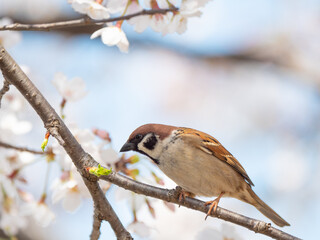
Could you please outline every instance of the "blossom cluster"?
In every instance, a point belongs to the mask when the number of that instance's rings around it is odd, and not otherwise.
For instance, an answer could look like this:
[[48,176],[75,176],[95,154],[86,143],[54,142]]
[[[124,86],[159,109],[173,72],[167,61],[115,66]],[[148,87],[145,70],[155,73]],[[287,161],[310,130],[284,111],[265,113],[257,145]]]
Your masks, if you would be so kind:
[[[90,198],[90,194],[80,175],[69,156],[58,143],[51,138],[44,152],[28,150],[19,152],[11,148],[4,148],[0,146],[0,155],[4,157],[0,163],[0,210],[0,227],[9,236],[15,236],[22,229],[27,227],[28,219],[33,218],[42,228],[50,225],[55,219],[55,214],[51,208],[51,204],[61,203],[65,211],[74,212],[79,208],[84,200]],[[138,156],[125,157],[125,155],[120,156],[112,147],[109,133],[101,129],[81,129],[74,123],[66,120],[66,125],[83,148],[100,164],[138,180],[147,181],[156,184],[163,185],[164,181],[151,171],[148,179],[141,176],[140,171],[135,165],[140,161]],[[33,126],[32,121],[22,120],[27,112],[24,98],[13,88],[3,96],[0,120],[0,142],[16,145],[15,140],[18,135],[23,135],[31,131]],[[132,208],[133,220],[128,227],[131,231],[143,236],[149,235],[150,231],[149,227],[142,222],[138,220],[137,214],[143,205],[147,206],[152,216],[155,216],[155,211],[152,206],[152,200],[145,196],[135,194],[117,187],[116,194],[116,199],[129,201]],[[87,92],[84,81],[78,77],[69,79],[62,73],[56,73],[52,82],[62,97],[61,113],[67,102],[73,102],[79,100],[85,96]],[[45,173],[46,177],[43,181],[44,189],[41,195],[36,196],[26,187],[29,181],[28,176],[23,172],[27,168],[34,168],[33,162],[44,161],[44,170],[35,169],[34,171]],[[48,177],[52,164],[58,164],[61,173],[56,176],[53,181],[49,182]],[[105,193],[111,186],[110,182],[100,181],[100,187]],[[28,73],[28,69],[24,67],[24,71]],[[45,137],[48,141],[48,133]]]
[[[147,15],[139,15],[129,19],[126,21],[131,25],[133,25],[134,30],[139,33],[144,32],[149,26],[153,31],[162,33],[164,35],[174,33],[182,34],[186,31],[188,19],[191,17],[197,17],[201,16],[201,9],[210,0],[184,0],[180,1],[172,0],[145,0],[143,4],[136,0],[109,0],[105,1],[97,0],[69,0],[69,2],[75,11],[87,15],[94,20],[105,20],[109,19],[113,16],[125,16],[138,13],[144,10],[151,10],[170,9],[172,10],[165,13],[158,13]],[[109,23],[104,27],[98,30],[91,35],[91,39],[101,36],[102,42],[109,46],[117,46],[121,52],[128,52],[129,42],[122,28],[123,20],[118,20],[115,24]]]
[[[0,194],[0,228],[9,236],[13,236],[17,234],[20,229],[26,227],[29,218],[33,218],[41,226],[47,226],[54,218],[54,214],[48,207],[44,200],[45,196],[39,196],[38,200],[29,192],[24,189],[29,180],[25,175],[24,170],[33,163],[38,160],[34,154],[27,152],[19,152],[12,149],[0,148],[0,154],[1,158],[0,165],[0,185],[1,189]],[[20,93],[15,89],[10,89],[3,97],[1,104],[0,125],[0,142],[13,143],[16,138],[30,132],[33,127],[32,121],[23,120],[27,114],[26,103]],[[29,72],[27,68],[23,67],[25,72]]]

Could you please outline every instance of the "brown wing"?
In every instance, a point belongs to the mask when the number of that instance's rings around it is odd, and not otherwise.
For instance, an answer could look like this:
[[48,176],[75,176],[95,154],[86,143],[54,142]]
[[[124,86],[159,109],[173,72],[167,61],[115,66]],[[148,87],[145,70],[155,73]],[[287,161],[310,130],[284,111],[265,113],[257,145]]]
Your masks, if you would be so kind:
[[199,149],[209,154],[211,154],[217,158],[231,166],[234,170],[238,172],[250,185],[254,186],[253,182],[251,180],[247,174],[245,170],[236,158],[227,150],[222,146],[220,142],[211,136],[205,133],[192,129],[186,128],[182,128],[183,133],[184,137],[192,138],[193,141],[197,141],[199,145]]

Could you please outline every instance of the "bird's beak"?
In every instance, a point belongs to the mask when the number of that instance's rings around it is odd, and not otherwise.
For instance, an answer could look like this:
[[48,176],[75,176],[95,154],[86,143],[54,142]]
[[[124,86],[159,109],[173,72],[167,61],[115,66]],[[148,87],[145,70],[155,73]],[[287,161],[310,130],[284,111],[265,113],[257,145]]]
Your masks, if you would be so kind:
[[136,144],[128,142],[126,142],[122,147],[120,150],[120,152],[124,152],[132,150],[135,150],[136,148]]

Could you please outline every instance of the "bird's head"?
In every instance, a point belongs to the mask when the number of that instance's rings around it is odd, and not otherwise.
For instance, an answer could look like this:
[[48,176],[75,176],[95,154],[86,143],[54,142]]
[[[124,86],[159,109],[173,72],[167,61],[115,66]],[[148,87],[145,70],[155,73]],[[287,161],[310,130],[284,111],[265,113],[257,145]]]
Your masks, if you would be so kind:
[[147,124],[139,127],[131,133],[127,141],[120,150],[120,152],[124,152],[132,150],[141,153],[150,157],[153,161],[157,163],[162,151],[164,146],[171,134],[177,127],[170,126],[159,124]]

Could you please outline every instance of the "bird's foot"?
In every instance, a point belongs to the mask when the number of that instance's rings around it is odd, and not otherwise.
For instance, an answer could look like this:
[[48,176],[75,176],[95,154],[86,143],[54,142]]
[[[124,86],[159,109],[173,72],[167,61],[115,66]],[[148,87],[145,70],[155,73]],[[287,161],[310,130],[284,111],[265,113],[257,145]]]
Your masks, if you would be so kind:
[[211,201],[209,201],[205,202],[205,206],[210,205],[210,207],[205,218],[205,221],[210,214],[211,216],[212,209],[214,214],[215,213],[217,209],[218,205],[219,202],[224,193],[225,192],[221,192],[217,198]]
[[[188,192],[184,190],[179,186],[177,186],[176,189],[177,194],[179,202],[180,203],[181,203],[184,202],[186,197],[193,197],[196,195],[192,194],[194,193]],[[180,205],[179,203],[179,208],[180,206]]]

